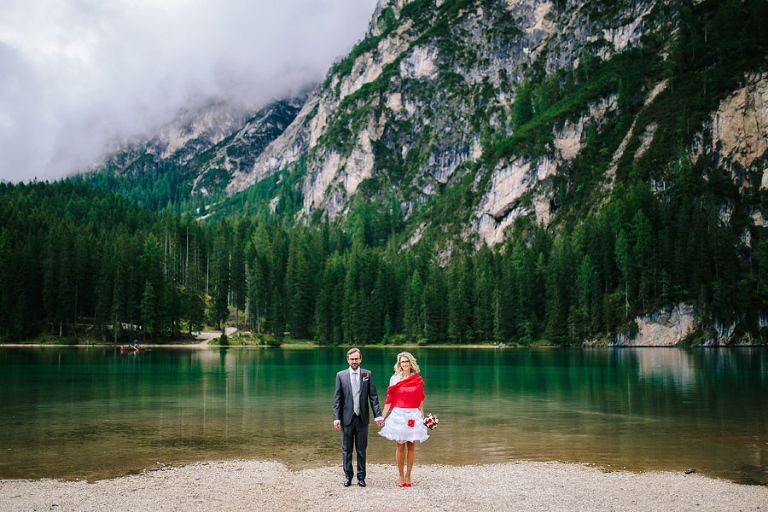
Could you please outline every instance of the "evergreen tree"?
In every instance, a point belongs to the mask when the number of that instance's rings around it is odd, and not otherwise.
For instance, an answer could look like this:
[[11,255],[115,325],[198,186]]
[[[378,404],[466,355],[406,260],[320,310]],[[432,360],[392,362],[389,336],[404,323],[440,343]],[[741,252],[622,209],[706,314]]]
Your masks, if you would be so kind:
[[218,330],[224,330],[226,326],[224,324],[229,315],[229,305],[228,300],[230,288],[230,255],[227,238],[229,234],[228,227],[225,222],[219,228],[219,232],[214,243],[212,265],[212,301],[210,313],[211,322],[216,326]]
[[247,236],[243,237],[240,232],[245,230],[246,222],[241,222],[235,231],[232,242],[231,261],[230,272],[231,270],[231,286],[232,302],[235,312],[235,325],[239,330],[239,312],[244,309],[247,283],[245,265],[246,261],[245,254],[245,245],[243,241]]
[[204,291],[205,280],[202,270],[204,267],[204,261],[201,245],[196,237],[193,237],[187,249],[184,294],[185,316],[190,334],[194,331],[199,331],[203,329],[205,325],[205,313],[207,305],[206,297]]
[[142,295],[140,306],[141,314],[141,319],[143,327],[143,331],[146,339],[146,335],[152,337],[155,335],[157,328],[157,297],[152,284],[150,280],[146,280],[144,291]]
[[419,339],[425,336],[424,288],[424,284],[417,268],[412,274],[405,292],[404,307],[404,320],[406,333],[413,339]]
[[622,279],[624,303],[624,319],[629,318],[632,277],[633,277],[632,269],[631,248],[630,240],[623,228],[619,233],[616,243],[615,249],[616,265],[621,273]]
[[494,310],[495,284],[495,263],[492,251],[484,244],[475,256],[473,301],[474,306],[473,321],[475,328],[475,340],[484,342],[492,340],[494,336]]
[[344,258],[336,253],[332,253],[325,262],[325,267],[323,271],[314,314],[317,339],[324,343],[338,343],[344,340],[344,296],[346,272]]
[[295,337],[304,339],[309,338],[314,309],[314,285],[308,260],[305,234],[298,230],[293,233],[289,247],[286,274],[286,290],[288,313],[288,327]]
[[429,267],[429,274],[424,284],[423,301],[423,305],[422,309],[425,320],[424,327],[424,335],[427,341],[431,343],[442,341],[448,338],[448,321],[449,323],[448,306],[444,298],[448,295],[448,288],[443,270],[440,266],[435,264]]
[[[143,277],[144,284],[141,291],[140,308],[141,322],[145,331],[155,336],[164,331],[167,324],[168,312],[164,300],[164,290],[166,282],[164,278],[162,250],[158,239],[153,233],[149,233],[144,240],[144,248],[140,260],[140,278]],[[151,325],[147,325],[145,307],[152,307]],[[145,300],[148,288],[151,293],[151,303],[147,304]]]
[[513,104],[512,121],[515,128],[518,129],[532,119],[534,115],[532,86],[526,78],[523,82],[518,85],[515,91],[515,100]]

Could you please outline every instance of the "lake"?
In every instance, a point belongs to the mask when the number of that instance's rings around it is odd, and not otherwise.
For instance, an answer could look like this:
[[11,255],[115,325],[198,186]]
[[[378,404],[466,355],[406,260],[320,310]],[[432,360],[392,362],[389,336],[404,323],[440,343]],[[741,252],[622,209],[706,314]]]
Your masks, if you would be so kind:
[[[435,412],[441,424],[417,450],[417,464],[434,463],[457,465],[502,462],[516,459],[573,461],[613,469],[684,471],[692,467],[698,473],[744,483],[768,485],[768,350],[757,348],[715,349],[641,348],[599,349],[511,349],[413,348],[426,384],[425,412]],[[0,351],[0,479],[31,478],[98,479],[124,475],[152,468],[204,460],[235,458],[278,460],[295,469],[338,464],[341,478],[340,434],[331,426],[335,373],[346,367],[344,348],[302,348],[158,349],[136,354],[122,354],[114,348],[2,347]],[[398,348],[363,347],[363,367],[372,371],[383,404]],[[376,435],[378,428],[371,425],[368,463],[394,463],[394,444]]]

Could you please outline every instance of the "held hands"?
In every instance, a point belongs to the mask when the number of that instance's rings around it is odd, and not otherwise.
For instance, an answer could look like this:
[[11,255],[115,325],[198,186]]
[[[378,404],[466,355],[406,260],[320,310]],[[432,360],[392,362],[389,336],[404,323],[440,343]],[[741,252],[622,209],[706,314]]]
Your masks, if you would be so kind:
[[[375,424],[379,427],[383,427],[385,423],[383,419],[381,420],[375,420]],[[334,429],[339,430],[340,430],[341,426],[340,421],[334,421]]]

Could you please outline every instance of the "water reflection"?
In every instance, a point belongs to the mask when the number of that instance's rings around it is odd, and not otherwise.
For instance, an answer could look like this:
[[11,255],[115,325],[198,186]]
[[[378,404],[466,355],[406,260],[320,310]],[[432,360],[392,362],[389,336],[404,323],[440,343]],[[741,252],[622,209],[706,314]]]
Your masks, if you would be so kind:
[[[693,467],[699,472],[742,482],[767,484],[768,351],[757,349],[720,349],[688,350],[655,348],[651,349],[522,350],[414,349],[426,383],[426,410],[440,416],[440,426],[417,453],[420,463],[462,464],[499,462],[517,458],[541,460],[577,460],[615,468],[681,470]],[[331,405],[335,372],[345,367],[345,349],[266,349],[158,350],[137,354],[121,354],[111,349],[33,348],[3,348],[0,352],[0,380],[3,415],[0,419],[0,478],[97,478],[120,475],[157,465],[207,459],[244,457],[281,460],[294,468],[340,463],[339,435],[331,426]],[[364,348],[363,366],[372,371],[382,398],[398,349]],[[372,434],[369,461],[392,462],[394,445]]]

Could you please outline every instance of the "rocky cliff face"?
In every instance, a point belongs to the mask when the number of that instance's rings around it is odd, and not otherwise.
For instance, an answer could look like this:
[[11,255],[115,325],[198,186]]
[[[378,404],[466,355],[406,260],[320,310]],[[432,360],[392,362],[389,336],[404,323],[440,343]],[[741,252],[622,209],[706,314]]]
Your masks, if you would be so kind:
[[[491,162],[483,159],[495,142],[516,133],[515,102],[523,81],[539,73],[566,83],[567,73],[584,68],[586,59],[608,60],[622,52],[643,46],[643,39],[660,35],[672,41],[678,18],[670,3],[651,0],[636,2],[612,2],[609,7],[578,2],[513,0],[495,1],[462,1],[380,0],[365,39],[330,71],[325,82],[315,90],[291,126],[248,166],[235,169],[226,191],[233,194],[284,168],[293,166],[303,157],[307,170],[302,182],[303,216],[322,209],[333,220],[348,213],[351,199],[365,181],[395,192],[406,217],[471,171],[475,174],[474,193],[479,196],[463,226],[463,235],[480,243],[498,244],[517,217],[527,216],[548,226],[555,212],[553,178],[581,154],[588,130],[614,123],[619,109],[618,95],[612,92],[591,99],[580,107],[578,115],[552,120],[544,145],[533,150],[529,146]],[[765,77],[757,73],[719,107],[697,140],[691,142],[691,155],[706,154],[733,172],[735,180],[744,179],[738,169],[751,169],[765,153]],[[637,161],[654,139],[655,125],[631,126],[605,172],[603,193],[609,193],[617,163],[628,150]],[[645,83],[639,92],[647,106],[666,86],[666,82]],[[633,136],[641,143],[626,145]]]
[[[546,66],[573,65],[583,45],[602,36],[604,30],[589,23],[579,9],[570,9],[567,14],[558,12],[553,2],[504,1],[491,7],[471,2],[450,13],[445,2],[381,2],[377,9],[365,41],[341,65],[337,65],[298,117],[295,128],[275,141],[269,152],[258,159],[250,172],[238,172],[227,190],[237,192],[304,155],[310,160],[303,188],[305,216],[317,209],[324,209],[331,219],[346,213],[350,199],[363,181],[382,176],[401,192],[404,212],[412,211],[413,203],[433,195],[467,163],[479,161],[483,150],[483,130],[507,132],[516,83],[522,79],[525,70],[556,40],[568,41],[547,59]],[[520,196],[554,173],[560,159],[574,155],[567,141],[579,138],[584,123],[579,121],[572,132],[564,129],[557,141],[564,146],[556,157],[533,161],[526,158],[512,158],[495,168],[489,191],[485,192],[472,229],[488,242],[500,241],[506,228],[519,213],[533,211],[546,221],[549,216],[546,191],[541,193],[531,207],[517,208]],[[633,17],[623,29],[613,29],[611,37],[620,38],[620,46],[627,46],[638,33],[641,20]],[[450,25],[447,35],[435,37],[425,37],[438,22]],[[407,167],[406,176],[395,175],[391,166]],[[575,37],[564,38],[563,27]]]
[[171,122],[164,126],[153,137],[129,142],[114,151],[103,166],[119,175],[134,175],[145,176],[149,180],[165,172],[183,173],[190,184],[189,190],[192,195],[208,196],[217,191],[221,191],[230,181],[233,173],[243,168],[251,169],[255,160],[274,139],[285,132],[296,116],[304,102],[304,96],[292,99],[280,100],[255,111],[248,111],[224,101],[214,101],[200,108],[182,112]]
[[[280,171],[300,172],[301,216],[308,217],[320,211],[332,220],[345,218],[357,193],[371,200],[392,195],[409,223],[425,225],[414,217],[459,183],[471,182],[472,205],[459,220],[461,236],[477,245],[501,243],[518,217],[526,217],[536,224],[550,225],[559,209],[557,182],[572,181],[573,162],[588,157],[585,150],[594,134],[611,130],[626,113],[622,95],[632,94],[642,107],[631,112],[634,122],[621,124],[620,145],[600,148],[611,153],[611,159],[596,171],[603,174],[591,200],[597,203],[611,192],[618,168],[640,162],[647,150],[669,134],[657,133],[658,121],[641,115],[668,91],[668,79],[648,71],[629,94],[614,87],[584,95],[578,85],[595,79],[596,63],[610,63],[632,51],[653,47],[661,61],[667,60],[679,36],[680,9],[687,8],[685,2],[653,0],[606,2],[530,0],[379,0],[364,40],[330,69],[325,80],[305,99],[280,101],[257,114],[240,118],[219,104],[167,126],[159,136],[111,159],[113,166],[126,169],[142,155],[183,165],[193,181],[192,193],[205,195],[223,189],[232,196]],[[689,140],[688,153],[693,162],[705,157],[728,171],[743,190],[768,186],[765,173],[768,73],[754,69],[711,113],[703,128]],[[759,207],[750,213],[758,224],[765,225],[767,216]],[[523,140],[500,152],[499,146],[518,137]],[[653,181],[661,190],[668,185],[661,175]],[[535,123],[536,137],[527,139],[530,125]],[[570,104],[557,111],[558,102]]]
[[[745,76],[743,85],[723,100],[716,111],[712,113],[704,129],[696,138],[691,147],[692,159],[709,158],[717,165],[728,170],[734,182],[743,194],[755,189],[768,189],[768,162],[766,158],[768,147],[768,72],[756,72]],[[755,225],[768,227],[768,221],[763,210],[755,208],[750,212]]]
[[[633,332],[620,333],[605,340],[590,340],[585,342],[585,346],[636,347],[651,347],[696,346],[723,347],[763,345],[763,341],[755,338],[751,334],[737,332],[738,323],[724,324],[718,321],[708,325],[699,320],[700,313],[692,304],[677,304],[677,305],[635,318]],[[761,317],[759,321],[760,328],[768,327],[768,318]]]
[[209,193],[208,187],[222,188],[230,182],[232,175],[243,169],[251,169],[255,161],[276,138],[285,132],[295,119],[303,103],[303,98],[278,101],[258,111],[236,130],[225,138],[216,142],[208,151],[196,159],[197,170],[192,193],[201,193],[205,195]]
[[122,146],[114,149],[112,154],[107,160],[107,164],[111,165],[119,171],[127,169],[142,157],[148,156],[157,161],[168,161],[185,164],[223,140],[233,132],[242,126],[249,116],[238,109],[234,109],[225,102],[214,101],[198,109],[181,111],[174,120],[161,128],[154,136],[127,142]]

